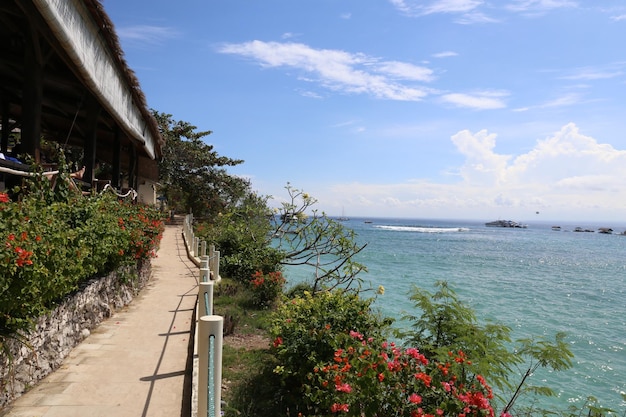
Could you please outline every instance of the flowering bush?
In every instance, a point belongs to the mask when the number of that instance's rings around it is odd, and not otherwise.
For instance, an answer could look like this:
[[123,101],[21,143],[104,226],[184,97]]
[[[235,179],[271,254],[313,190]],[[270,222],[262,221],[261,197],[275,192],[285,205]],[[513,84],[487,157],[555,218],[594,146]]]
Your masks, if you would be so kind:
[[260,271],[256,271],[252,276],[250,282],[252,304],[257,307],[265,308],[271,306],[277,299],[282,292],[286,281],[281,272],[277,271],[264,274]]
[[270,332],[273,343],[272,352],[278,365],[274,371],[285,391],[280,392],[281,403],[292,410],[300,410],[305,411],[309,408],[304,395],[306,387],[311,384],[310,376],[315,366],[321,363],[332,361],[336,351],[344,347],[342,338],[352,329],[364,335],[380,340],[383,333],[389,329],[390,320],[382,320],[370,310],[373,299],[363,299],[352,293],[337,290],[314,293],[306,292],[301,296],[286,301],[278,306],[272,317]]
[[0,337],[28,328],[32,319],[47,311],[56,301],[77,288],[80,282],[102,273],[110,271],[123,264],[129,264],[153,255],[158,243],[164,226],[157,211],[119,202],[111,194],[90,198],[75,196],[64,202],[41,199],[41,193],[23,194],[18,202],[11,202],[6,193],[0,193],[0,286]]
[[429,360],[415,348],[401,349],[393,343],[377,341],[373,338],[366,338],[358,332],[352,331],[344,339],[343,347],[335,351],[333,360],[318,365],[309,377],[311,381],[307,395],[315,406],[316,414],[327,415],[335,414],[358,417],[397,416],[415,417],[442,416],[493,416],[494,412],[490,404],[493,394],[483,377],[477,375],[468,386],[461,382],[471,366],[462,351],[455,353],[450,352],[450,360],[444,363]]

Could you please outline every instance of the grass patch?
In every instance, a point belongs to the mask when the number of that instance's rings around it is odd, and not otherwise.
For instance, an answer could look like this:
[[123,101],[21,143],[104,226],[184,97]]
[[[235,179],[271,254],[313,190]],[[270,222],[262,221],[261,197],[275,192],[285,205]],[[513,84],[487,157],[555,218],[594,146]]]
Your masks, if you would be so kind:
[[229,279],[224,279],[215,287],[214,302],[215,313],[225,318],[225,332],[223,352],[223,368],[222,373],[223,387],[222,398],[227,404],[223,409],[226,417],[235,417],[259,415],[255,409],[258,402],[256,398],[266,395],[262,388],[267,386],[267,382],[262,382],[269,371],[271,377],[271,364],[274,358],[269,352],[270,342],[267,330],[271,309],[253,309],[250,300],[250,294],[242,284]]

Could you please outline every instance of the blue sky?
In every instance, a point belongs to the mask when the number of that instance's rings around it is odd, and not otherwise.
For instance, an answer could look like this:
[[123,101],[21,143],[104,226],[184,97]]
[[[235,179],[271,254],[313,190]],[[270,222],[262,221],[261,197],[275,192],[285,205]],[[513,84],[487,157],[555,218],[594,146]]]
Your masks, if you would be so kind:
[[626,3],[620,0],[365,0],[274,0],[252,1],[230,0],[131,0],[103,0],[103,4],[115,26],[130,67],[136,72],[150,107],[214,133],[205,139],[222,155],[246,161],[229,172],[249,178],[259,194],[274,196],[276,205],[286,197],[285,184],[304,190],[319,201],[317,208],[331,215],[377,217],[542,220],[626,221]]

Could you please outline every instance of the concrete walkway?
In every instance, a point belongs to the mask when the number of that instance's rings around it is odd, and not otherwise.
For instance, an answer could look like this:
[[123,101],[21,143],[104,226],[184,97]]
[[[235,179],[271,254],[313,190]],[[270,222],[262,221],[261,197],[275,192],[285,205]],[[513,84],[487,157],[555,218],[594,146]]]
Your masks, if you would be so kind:
[[4,417],[141,417],[154,416],[173,417],[190,415],[191,368],[193,347],[190,343],[192,323],[197,296],[197,283],[198,269],[187,257],[180,226],[167,226],[157,258],[153,260],[152,278],[140,294],[129,306],[119,311],[93,331],[91,335],[72,351],[59,369],[13,403],[8,411],[0,414]]

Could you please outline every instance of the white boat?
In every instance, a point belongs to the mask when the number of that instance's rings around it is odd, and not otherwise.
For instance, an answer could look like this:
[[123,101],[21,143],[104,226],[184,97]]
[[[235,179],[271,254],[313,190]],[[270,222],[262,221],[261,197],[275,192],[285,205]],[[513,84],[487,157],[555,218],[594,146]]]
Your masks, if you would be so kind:
[[510,220],[496,220],[498,221],[494,221],[485,223],[486,226],[491,227],[516,228],[527,228],[527,225],[521,224],[517,222]]

